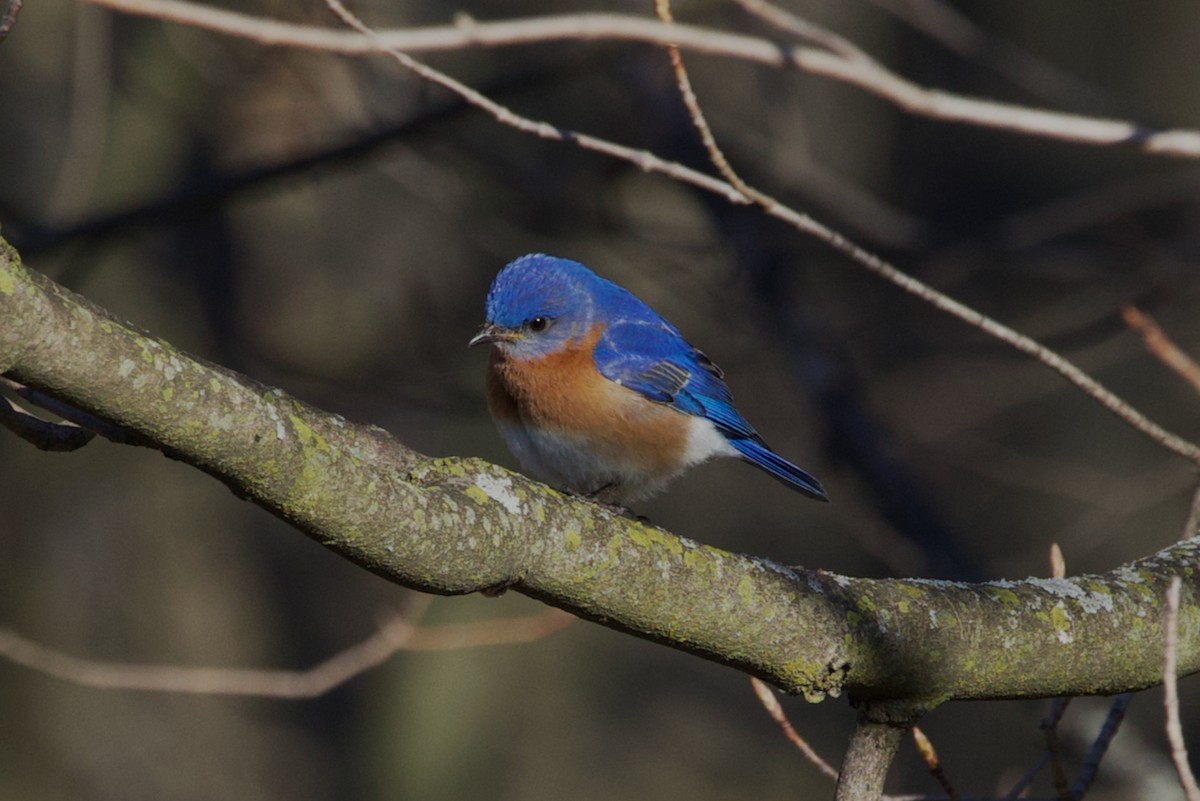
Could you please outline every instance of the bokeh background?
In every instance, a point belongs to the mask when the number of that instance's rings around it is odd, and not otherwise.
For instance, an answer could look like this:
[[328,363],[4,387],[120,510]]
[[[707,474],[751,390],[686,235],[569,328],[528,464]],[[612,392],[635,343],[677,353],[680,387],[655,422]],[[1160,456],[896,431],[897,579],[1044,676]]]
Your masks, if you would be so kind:
[[[27,3],[0,52],[0,227],[31,265],[172,343],[355,420],[377,423],[425,454],[478,456],[515,467],[486,416],[480,385],[485,353],[467,350],[491,277],[507,261],[530,250],[577,258],[646,299],[724,367],[740,407],[774,447],[821,477],[835,502],[815,505],[738,463],[704,465],[639,511],[670,530],[726,548],[857,575],[989,579],[1047,575],[1050,543],[1062,545],[1069,572],[1102,571],[1165,546],[1179,537],[1196,477],[1189,466],[1131,430],[1043,367],[911,298],[780,223],[618,161],[509,130],[390,62],[270,47],[62,1]],[[583,622],[535,644],[402,656],[315,701],[289,702],[91,690],[0,661],[0,797],[7,799],[394,799],[823,798],[832,788],[778,734],[739,673]],[[837,227],[927,282],[1057,348],[1171,430],[1200,438],[1196,393],[1147,354],[1118,313],[1129,302],[1154,315],[1183,348],[1200,355],[1200,168],[1191,162],[919,120],[855,89],[802,74],[690,54],[693,82],[729,159],[753,183]],[[70,654],[130,663],[303,668],[373,633],[382,612],[411,607],[412,595],[344,562],[198,472],[150,452],[97,441],[76,454],[47,454],[0,435],[0,625]],[[1191,3],[977,2],[963,7],[973,28],[957,28],[928,3],[788,1],[792,11],[834,28],[913,81],[949,91],[1167,126],[1200,127],[1195,90],[1200,19]],[[708,169],[659,48],[597,41],[438,54],[428,60],[523,113]],[[951,780],[970,794],[1004,789],[1040,755],[1046,702],[950,704],[924,721]],[[1089,798],[1176,799],[1157,690],[1137,697]],[[484,20],[598,8],[580,2],[357,2],[354,8],[378,28],[448,23],[456,11]],[[784,701],[798,729],[836,765],[855,717],[843,701]],[[424,619],[434,624],[535,613],[537,603],[513,595],[435,600]],[[787,40],[728,1],[694,0],[675,7],[680,20]],[[1073,767],[1099,729],[1107,701],[1077,701],[1063,723],[1064,752]],[[337,27],[321,3],[245,2],[239,11]],[[928,793],[938,790],[906,743],[889,786]],[[1186,734],[1200,751],[1200,686],[1182,682]],[[971,45],[961,54],[904,19],[911,14]],[[604,9],[651,15],[650,3],[621,2]]]

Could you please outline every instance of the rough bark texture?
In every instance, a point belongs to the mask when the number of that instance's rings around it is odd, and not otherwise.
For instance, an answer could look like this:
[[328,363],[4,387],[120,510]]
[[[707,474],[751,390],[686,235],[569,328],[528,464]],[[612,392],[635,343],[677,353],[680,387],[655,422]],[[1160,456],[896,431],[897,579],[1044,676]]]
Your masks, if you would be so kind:
[[861,720],[852,737],[838,779],[834,801],[874,801],[882,796],[886,776],[907,725],[874,722]]
[[429,459],[407,448],[377,427],[354,424],[217,366],[184,354],[22,266],[15,252],[0,241],[0,373],[129,429],[142,441],[219,478],[238,494],[268,509],[328,547],[392,581],[428,592],[454,594],[506,586],[595,621],[739,667],[811,700],[842,693],[898,719],[948,699],[1008,698],[1113,693],[1154,685],[1161,679],[1163,597],[1171,575],[1183,577],[1179,659],[1181,673],[1200,671],[1200,539],[1194,538],[1104,575],[971,585],[919,580],[867,580],[796,569],[702,545],[558,493],[479,459]]

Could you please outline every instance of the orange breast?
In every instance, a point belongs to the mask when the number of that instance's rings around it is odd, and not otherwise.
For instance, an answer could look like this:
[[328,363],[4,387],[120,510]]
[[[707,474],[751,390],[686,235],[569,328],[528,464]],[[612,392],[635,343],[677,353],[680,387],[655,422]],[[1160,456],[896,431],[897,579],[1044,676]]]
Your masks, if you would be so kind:
[[599,374],[592,354],[602,331],[598,326],[586,336],[549,355],[535,360],[514,360],[493,347],[487,378],[487,394],[490,411],[499,420],[586,440],[600,462],[631,462],[643,470],[669,472],[676,470],[687,445],[689,422],[687,415],[662,404],[655,403]]

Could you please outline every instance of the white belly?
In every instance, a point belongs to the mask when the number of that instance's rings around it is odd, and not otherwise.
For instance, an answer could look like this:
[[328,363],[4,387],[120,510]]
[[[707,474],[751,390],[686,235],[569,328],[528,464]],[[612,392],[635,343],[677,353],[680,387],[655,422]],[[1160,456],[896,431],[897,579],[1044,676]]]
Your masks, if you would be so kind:
[[740,456],[711,422],[703,418],[691,417],[688,421],[688,434],[684,450],[668,469],[649,467],[641,460],[595,447],[592,440],[584,435],[569,435],[528,428],[520,423],[497,423],[501,436],[527,472],[536,478],[559,488],[595,497],[599,500],[623,504],[660,492],[670,480],[690,466],[718,456]]

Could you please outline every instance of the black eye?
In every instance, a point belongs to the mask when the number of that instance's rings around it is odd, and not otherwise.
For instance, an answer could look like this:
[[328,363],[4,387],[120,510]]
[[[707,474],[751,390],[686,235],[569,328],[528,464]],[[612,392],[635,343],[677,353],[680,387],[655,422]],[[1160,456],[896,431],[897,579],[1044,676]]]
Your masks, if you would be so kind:
[[542,316],[538,316],[531,319],[528,324],[529,330],[535,333],[539,333],[546,330],[550,323],[549,318]]

